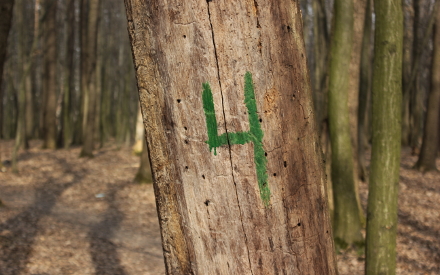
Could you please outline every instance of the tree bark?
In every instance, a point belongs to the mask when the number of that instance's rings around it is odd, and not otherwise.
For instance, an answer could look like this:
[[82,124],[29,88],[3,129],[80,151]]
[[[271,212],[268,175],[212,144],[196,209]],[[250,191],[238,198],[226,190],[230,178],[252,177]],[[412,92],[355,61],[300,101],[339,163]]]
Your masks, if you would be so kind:
[[326,200],[325,177],[315,121],[303,39],[301,17],[297,1],[188,1],[165,4],[161,1],[125,0],[140,97],[150,154],[167,274],[336,274],[336,269],[330,223]]
[[404,94],[410,93],[410,123],[411,127],[410,142],[413,154],[418,154],[420,150],[423,133],[424,115],[424,103],[429,80],[427,79],[428,73],[424,70],[428,70],[429,65],[429,51],[427,45],[432,33],[432,27],[435,20],[435,11],[438,9],[440,1],[436,1],[431,11],[429,8],[431,1],[425,0],[414,1],[414,18],[413,61],[410,79],[408,85],[405,89],[409,89],[409,92],[405,91]]
[[12,170],[14,173],[18,173],[18,163],[17,165],[18,150],[26,143],[25,122],[25,110],[26,100],[25,81],[27,72],[26,68],[29,61],[25,60],[26,50],[26,45],[24,37],[25,35],[24,21],[25,7],[23,0],[17,0],[15,4],[14,13],[15,21],[18,38],[17,53],[18,51],[19,68],[15,73],[19,82],[17,86],[17,97],[18,101],[17,108],[17,120],[15,136],[15,142],[12,154]]
[[417,169],[423,172],[434,170],[437,170],[436,163],[436,159],[438,152],[439,126],[440,111],[439,107],[440,103],[440,10],[437,10],[435,27],[434,42],[434,52],[432,64],[431,85],[431,90],[428,99],[428,106],[426,116],[422,146],[418,161],[416,164]]
[[324,122],[328,117],[327,102],[328,104],[327,82],[328,74],[328,59],[329,37],[326,27],[326,16],[323,5],[322,0],[312,0],[312,7],[314,15],[313,20],[313,33],[314,39],[313,48],[314,64],[312,72],[313,74],[311,78],[312,80],[313,97],[317,122],[318,130],[321,135],[323,134],[322,129]]
[[46,0],[45,5],[46,11],[44,25],[45,36],[44,41],[44,73],[43,120],[43,148],[51,149],[55,149],[57,145],[56,110],[56,95],[57,97],[56,74],[57,47],[56,40],[56,22],[57,0]]
[[144,147],[145,139],[144,128],[142,116],[141,108],[139,107],[136,123],[135,142],[132,148],[133,153],[136,155],[140,155],[142,152]]
[[[7,46],[8,37],[11,26],[12,20],[14,0],[8,0],[0,2],[0,11],[2,15],[0,18],[0,138],[4,137],[2,132],[3,128],[3,95],[1,87],[2,87],[3,73],[3,69],[5,62]],[[0,157],[0,170],[3,165],[1,159],[1,154]],[[1,206],[1,200],[0,203]]]
[[334,11],[334,26],[330,51],[329,92],[329,124],[332,160],[331,167],[331,176],[333,188],[334,200],[334,234],[336,246],[340,248],[344,248],[348,245],[356,244],[361,245],[363,241],[361,233],[361,224],[360,211],[356,197],[353,164],[353,153],[350,130],[348,101],[349,83],[350,74],[349,70],[350,60],[352,49],[353,23],[353,0],[336,0]]
[[402,71],[403,16],[400,0],[377,0],[375,4],[376,21],[372,105],[372,153],[368,203],[366,251],[366,275],[387,274],[395,274],[396,260],[397,205],[398,193],[400,159],[401,141]]
[[402,74],[403,72],[402,83],[403,87],[402,88],[403,95],[402,100],[402,146],[409,146],[411,138],[410,106],[410,94],[411,76],[413,55],[414,31],[414,7],[411,1],[403,1],[404,21],[404,37],[403,41]]
[[147,148],[145,137],[144,138],[142,143],[142,149],[140,157],[140,166],[138,171],[135,177],[134,181],[141,184],[148,183],[152,183],[151,167],[150,166],[149,156],[148,147]]
[[93,157],[94,141],[94,134],[96,121],[95,120],[97,99],[96,82],[97,43],[97,37],[99,6],[99,0],[82,0],[88,3],[87,8],[88,10],[87,29],[82,29],[85,33],[82,37],[86,39],[86,42],[81,44],[85,46],[81,58],[81,62],[84,63],[81,67],[82,87],[83,92],[86,98],[84,106],[85,122],[83,126],[83,138],[84,144],[80,156],[83,157]]
[[360,169],[358,159],[358,148],[359,146],[357,137],[358,135],[358,128],[359,92],[360,66],[362,47],[362,41],[366,8],[366,0],[353,0],[353,41],[351,54],[350,67],[349,69],[350,73],[348,88],[348,104],[351,142],[352,146],[352,151],[354,180],[356,199],[358,205],[359,215],[362,227],[364,227],[366,220],[361,206],[359,194]]
[[372,46],[371,48],[373,30],[372,13],[373,12],[372,5],[372,0],[367,0],[367,5],[364,23],[364,30],[362,39],[361,62],[359,86],[359,96],[358,121],[358,151],[359,175],[360,179],[368,183],[368,179],[365,152],[369,145],[368,134],[369,117],[371,102],[372,71]]

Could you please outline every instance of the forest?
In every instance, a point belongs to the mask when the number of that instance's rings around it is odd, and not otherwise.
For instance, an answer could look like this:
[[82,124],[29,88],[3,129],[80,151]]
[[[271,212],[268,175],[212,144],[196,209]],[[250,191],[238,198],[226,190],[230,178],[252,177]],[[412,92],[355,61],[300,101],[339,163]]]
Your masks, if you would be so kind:
[[229,1],[219,0],[174,2],[130,0],[5,0],[0,2],[0,275],[43,274],[355,274],[440,274],[440,158],[440,0],[329,0]]

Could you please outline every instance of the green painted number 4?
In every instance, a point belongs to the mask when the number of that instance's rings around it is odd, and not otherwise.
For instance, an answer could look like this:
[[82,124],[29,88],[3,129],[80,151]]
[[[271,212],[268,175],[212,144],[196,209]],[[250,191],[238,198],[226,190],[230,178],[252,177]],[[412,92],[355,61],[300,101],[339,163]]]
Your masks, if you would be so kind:
[[208,135],[208,139],[206,142],[209,146],[210,151],[214,150],[214,155],[217,155],[216,148],[225,145],[253,143],[254,153],[254,160],[256,167],[257,179],[260,192],[260,196],[265,206],[268,206],[270,202],[270,190],[268,184],[268,177],[266,169],[267,159],[264,151],[262,142],[263,138],[263,133],[258,116],[253,83],[251,72],[246,72],[244,79],[244,92],[245,98],[244,102],[248,111],[250,130],[245,132],[225,133],[221,135],[218,135],[217,125],[212,92],[209,83],[203,83],[203,92],[202,96],[203,100],[203,108],[205,113]]

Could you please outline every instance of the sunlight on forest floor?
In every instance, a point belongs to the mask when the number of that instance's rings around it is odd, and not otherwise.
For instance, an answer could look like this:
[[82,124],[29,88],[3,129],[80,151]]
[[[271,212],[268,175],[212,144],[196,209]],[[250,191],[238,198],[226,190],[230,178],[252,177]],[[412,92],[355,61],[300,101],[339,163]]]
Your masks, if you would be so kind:
[[[4,275],[115,274],[164,274],[164,267],[159,229],[152,185],[139,185],[131,183],[139,165],[139,158],[131,154],[131,148],[119,149],[115,146],[108,146],[96,151],[94,159],[78,158],[81,147],[67,150],[42,150],[40,141],[32,141],[30,150],[21,152],[19,156],[19,175],[13,174],[8,166],[6,172],[0,174],[0,198],[6,206],[0,209],[0,274]],[[398,274],[440,274],[440,174],[422,174],[410,169],[417,159],[404,149],[402,156],[399,203]],[[363,274],[364,256],[359,257],[355,252],[349,251],[338,256],[338,265],[341,275]],[[12,141],[0,141],[2,161],[11,160]],[[364,208],[367,200],[367,184],[361,184],[361,197]]]

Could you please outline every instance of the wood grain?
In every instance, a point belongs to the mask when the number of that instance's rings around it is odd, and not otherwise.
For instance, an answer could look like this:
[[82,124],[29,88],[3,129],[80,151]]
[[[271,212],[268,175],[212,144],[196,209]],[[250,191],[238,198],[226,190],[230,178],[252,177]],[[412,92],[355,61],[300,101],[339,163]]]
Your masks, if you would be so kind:
[[[312,102],[303,41],[301,15],[296,1],[155,1],[126,0],[127,16],[152,167],[167,270],[169,274],[336,274],[330,225],[324,188],[325,178],[312,109]],[[244,132],[250,130],[248,110],[244,102],[244,77],[247,71],[252,74],[259,119],[263,133],[263,146],[267,160],[268,185],[271,193],[269,206],[261,200],[255,167],[253,143],[223,145],[211,153],[207,143],[208,135],[202,99],[203,83],[209,83],[212,93],[218,130],[218,134]]]

